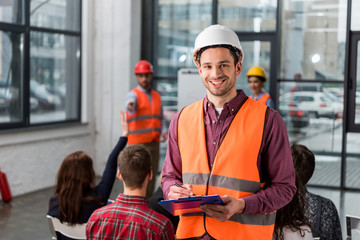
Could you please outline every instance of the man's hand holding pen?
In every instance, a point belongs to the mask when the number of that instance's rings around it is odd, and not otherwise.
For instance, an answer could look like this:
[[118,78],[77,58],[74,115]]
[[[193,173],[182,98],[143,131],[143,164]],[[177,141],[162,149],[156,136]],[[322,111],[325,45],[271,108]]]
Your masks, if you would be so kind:
[[170,187],[170,192],[168,193],[168,197],[170,200],[175,199],[183,198],[192,196],[193,194],[192,190],[192,186],[190,184],[186,184],[180,185],[178,183],[174,183],[174,185]]

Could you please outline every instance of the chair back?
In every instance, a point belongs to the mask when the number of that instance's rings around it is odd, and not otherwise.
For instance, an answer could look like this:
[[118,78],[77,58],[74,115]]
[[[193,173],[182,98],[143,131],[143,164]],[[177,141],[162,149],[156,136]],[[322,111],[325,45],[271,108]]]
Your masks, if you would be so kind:
[[73,239],[80,240],[85,240],[86,238],[86,223],[82,224],[77,224],[73,226],[71,226],[66,223],[61,223],[59,219],[58,218],[49,215],[45,216],[47,217],[49,224],[50,230],[52,234],[52,239],[57,239],[57,236],[56,232],[60,233],[65,236]]
[[346,225],[347,239],[351,239],[352,235],[352,230],[358,230],[356,231],[360,232],[360,217],[356,216],[348,215],[346,215]]

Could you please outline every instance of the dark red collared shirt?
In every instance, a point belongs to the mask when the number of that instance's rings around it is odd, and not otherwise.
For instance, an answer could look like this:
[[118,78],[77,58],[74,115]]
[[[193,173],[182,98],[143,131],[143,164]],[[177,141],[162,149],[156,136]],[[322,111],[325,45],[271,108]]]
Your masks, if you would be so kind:
[[112,203],[95,211],[91,216],[86,227],[86,231],[87,239],[105,240],[122,239],[142,239],[165,240],[170,240],[175,239],[175,235],[173,226],[169,219],[153,210],[148,207],[148,202],[144,197],[119,194],[116,200]]
[[[268,107],[266,114],[266,123],[264,129],[264,135],[257,164],[261,182],[267,182],[266,188],[253,195],[243,198],[245,201],[245,209],[243,213],[250,214],[261,214],[270,213],[286,205],[292,198],[296,190],[294,169],[289,141],[287,136],[286,125],[278,112]],[[216,110],[206,97],[204,100],[204,117],[206,134],[207,150],[209,165],[212,166],[219,145],[223,139],[230,124],[236,113],[241,107],[247,97],[243,91],[239,90],[236,97],[224,105],[221,114],[217,117]],[[179,113],[177,113],[171,122],[169,129],[168,142],[168,147],[162,172],[162,186],[164,194],[166,200],[169,192],[169,188],[176,182],[182,184],[182,164],[177,139],[177,125]],[[236,155],[236,148],[233,153]]]

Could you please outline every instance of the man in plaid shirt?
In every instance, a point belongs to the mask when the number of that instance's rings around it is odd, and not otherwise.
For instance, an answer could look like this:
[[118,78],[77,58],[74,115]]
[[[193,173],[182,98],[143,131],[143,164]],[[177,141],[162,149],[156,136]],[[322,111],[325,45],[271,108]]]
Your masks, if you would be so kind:
[[147,186],[153,175],[151,168],[151,157],[147,150],[138,145],[133,145],[125,148],[120,154],[118,158],[118,171],[117,175],[119,179],[123,181],[124,189],[124,193],[120,193],[115,201],[108,205],[98,209],[92,214],[87,224],[86,229],[87,239],[105,240],[120,239],[175,239],[175,235],[173,226],[169,219],[149,208],[147,199],[145,198]]

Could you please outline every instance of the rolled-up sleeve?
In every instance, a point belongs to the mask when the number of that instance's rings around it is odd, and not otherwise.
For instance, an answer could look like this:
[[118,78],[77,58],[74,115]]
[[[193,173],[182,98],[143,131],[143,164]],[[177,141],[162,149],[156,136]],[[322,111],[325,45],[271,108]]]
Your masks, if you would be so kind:
[[[133,114],[136,111],[137,107],[137,95],[134,93],[136,92],[130,91],[127,95],[126,97],[124,106],[126,111],[128,111],[129,114]],[[135,103],[134,104],[134,111],[132,111],[128,109],[128,104],[131,102]]]
[[290,145],[285,124],[279,113],[272,109],[268,108],[267,117],[267,121],[264,130],[264,135],[258,161],[258,165],[261,181],[266,183],[265,188],[257,193],[244,198],[246,207],[245,208],[244,213],[257,214],[263,214],[272,212],[279,209],[291,201],[292,198],[296,191],[295,178],[295,173],[292,158]]

